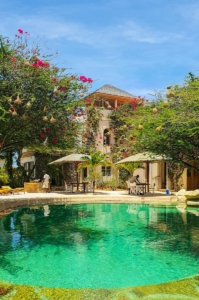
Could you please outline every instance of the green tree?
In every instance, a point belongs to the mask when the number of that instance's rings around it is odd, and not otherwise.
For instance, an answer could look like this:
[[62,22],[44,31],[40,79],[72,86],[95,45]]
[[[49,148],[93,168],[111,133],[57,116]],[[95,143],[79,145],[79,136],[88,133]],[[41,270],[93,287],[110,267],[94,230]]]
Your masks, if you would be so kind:
[[7,173],[5,169],[5,168],[0,167],[0,184],[3,184],[1,183],[6,184],[7,183],[9,178]]
[[157,154],[164,155],[172,158],[172,160],[178,163],[182,163],[189,166],[191,161],[198,159],[199,155],[198,141],[199,139],[199,121],[198,117],[199,107],[199,79],[192,76],[188,76],[182,86],[176,85],[173,87],[168,87],[168,91],[166,95],[160,95],[152,102],[139,109],[137,118],[133,120],[130,117],[128,121],[130,123],[134,122],[135,126],[133,132],[136,138],[136,151],[149,151]]
[[156,94],[153,101],[145,102],[143,106],[138,107],[134,116],[129,116],[126,120],[128,131],[127,135],[131,134],[134,138],[134,142],[130,150],[138,152],[149,152],[166,157],[172,158],[171,162],[169,162],[169,173],[171,177],[177,181],[182,173],[185,167],[196,168],[194,169],[199,170],[199,165],[192,162],[198,162],[199,154],[199,120],[198,116],[199,110],[199,79],[192,74],[189,74],[186,78],[182,85],[168,86],[166,92]]
[[20,155],[22,148],[28,148],[36,150],[43,153],[50,153],[57,150],[64,149],[72,149],[76,147],[77,137],[80,125],[76,118],[84,111],[79,105],[79,102],[87,91],[88,87],[92,80],[83,76],[72,75],[66,73],[64,68],[59,68],[52,63],[52,56],[42,54],[42,50],[39,45],[34,45],[34,48],[30,48],[28,41],[29,34],[20,29],[14,41],[9,41],[1,36],[0,41],[0,155],[12,157],[14,152]]

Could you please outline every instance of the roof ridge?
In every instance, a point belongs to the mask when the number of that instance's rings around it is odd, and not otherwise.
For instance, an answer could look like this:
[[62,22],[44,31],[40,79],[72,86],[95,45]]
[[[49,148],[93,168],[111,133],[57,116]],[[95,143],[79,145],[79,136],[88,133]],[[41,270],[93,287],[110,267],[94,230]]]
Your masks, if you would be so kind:
[[129,97],[134,98],[135,97],[134,95],[127,92],[114,86],[110,84],[106,84],[104,85],[98,89],[93,92],[92,94],[96,92],[101,93],[110,94],[120,96]]

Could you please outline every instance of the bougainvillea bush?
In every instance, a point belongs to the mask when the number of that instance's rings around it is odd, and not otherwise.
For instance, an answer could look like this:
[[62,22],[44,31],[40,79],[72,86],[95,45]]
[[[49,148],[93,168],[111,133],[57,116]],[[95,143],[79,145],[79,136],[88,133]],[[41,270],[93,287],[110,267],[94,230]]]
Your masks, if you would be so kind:
[[[170,158],[168,165],[168,175],[173,180],[177,190],[180,188],[180,184],[179,179],[184,169],[184,168],[195,169],[196,174],[199,170],[199,120],[198,116],[199,110],[199,79],[190,72],[181,85],[168,86],[163,92],[158,92],[155,96],[153,101],[145,102],[144,105],[138,107],[134,115],[129,114],[125,119],[128,128],[120,132],[124,135],[133,137],[134,141],[128,148],[125,145],[124,149],[128,149],[128,151],[143,152],[152,152],[165,158],[166,157]],[[126,143],[129,143],[130,139],[127,139]],[[118,123],[119,118],[117,118]]]
[[135,98],[130,101],[129,103],[125,103],[114,109],[110,115],[110,130],[114,133],[115,141],[114,145],[112,145],[113,160],[116,161],[121,160],[119,159],[125,158],[133,154],[134,152],[134,144],[136,140],[135,137],[132,132],[134,125],[132,122],[129,122],[129,119],[135,119],[137,116],[137,111],[139,107],[143,105],[144,101],[144,99],[140,97],[139,98]]
[[0,154],[4,154],[10,152],[18,152],[25,147],[38,148],[48,151],[56,149],[66,149],[74,147],[77,139],[79,124],[76,117],[79,112],[78,104],[80,99],[85,95],[93,79],[81,75],[67,74],[65,68],[59,68],[52,63],[52,55],[48,55],[42,54],[43,49],[35,43],[30,48],[29,41],[29,33],[19,29],[13,40],[9,40],[0,36]]

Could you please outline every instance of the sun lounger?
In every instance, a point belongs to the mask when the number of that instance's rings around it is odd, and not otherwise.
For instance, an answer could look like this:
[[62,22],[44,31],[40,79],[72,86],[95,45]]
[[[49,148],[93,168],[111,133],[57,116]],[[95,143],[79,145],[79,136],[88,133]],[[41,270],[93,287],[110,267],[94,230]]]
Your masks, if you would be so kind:
[[24,192],[25,194],[25,189],[21,187],[22,188],[15,188],[13,189],[9,186],[2,186],[2,190],[6,193],[7,191],[7,195],[9,193],[14,194],[15,193]]
[[8,195],[9,191],[10,190],[6,189],[0,188],[0,194],[3,195]]

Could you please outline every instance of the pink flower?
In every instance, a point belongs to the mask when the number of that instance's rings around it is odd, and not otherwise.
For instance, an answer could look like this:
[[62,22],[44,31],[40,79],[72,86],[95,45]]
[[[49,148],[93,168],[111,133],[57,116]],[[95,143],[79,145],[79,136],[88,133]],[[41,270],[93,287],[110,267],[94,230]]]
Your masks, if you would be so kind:
[[87,98],[89,99],[86,99],[86,102],[89,103],[91,102],[91,99]]
[[46,132],[50,132],[50,128],[46,128],[45,131]]
[[43,66],[43,62],[42,61],[38,59],[37,62],[37,63],[39,66]]
[[102,139],[102,136],[98,137],[101,139]]
[[40,133],[40,137],[43,138],[45,138],[45,134],[44,133]]
[[48,68],[50,67],[50,65],[47,61],[46,63],[43,63],[43,67]]
[[68,87],[58,87],[59,92],[60,91],[63,91],[68,90]]
[[73,75],[70,76],[72,77],[70,78],[75,79],[75,76]]
[[18,29],[18,32],[21,34],[23,34],[23,30],[22,29]]
[[38,68],[40,66],[36,63],[32,64],[32,67]]
[[149,100],[146,100],[147,103]]
[[90,78],[87,78],[87,82],[92,83],[94,81]]
[[87,82],[87,78],[85,76],[81,76],[80,75],[79,80],[83,82]]
[[57,143],[58,139],[57,138],[53,138],[52,141],[53,143]]
[[48,62],[44,62],[38,59],[33,65],[32,63],[32,66],[37,68],[38,67],[43,67],[47,68],[51,66],[50,65]]
[[57,79],[53,77],[52,76],[51,80],[53,83],[57,83]]

